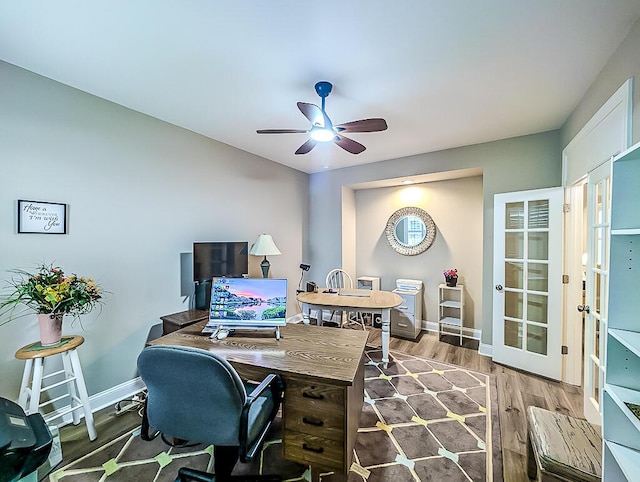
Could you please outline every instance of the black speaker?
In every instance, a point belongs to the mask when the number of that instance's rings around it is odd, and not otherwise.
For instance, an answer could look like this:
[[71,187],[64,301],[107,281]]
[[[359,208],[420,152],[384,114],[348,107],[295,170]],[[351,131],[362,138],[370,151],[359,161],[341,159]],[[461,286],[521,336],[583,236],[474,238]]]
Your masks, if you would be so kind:
[[306,291],[309,292],[317,292],[317,285],[316,283],[312,281],[308,281],[306,284]]
[[211,293],[211,288],[212,280],[203,280],[195,283],[195,309],[208,311],[210,309]]

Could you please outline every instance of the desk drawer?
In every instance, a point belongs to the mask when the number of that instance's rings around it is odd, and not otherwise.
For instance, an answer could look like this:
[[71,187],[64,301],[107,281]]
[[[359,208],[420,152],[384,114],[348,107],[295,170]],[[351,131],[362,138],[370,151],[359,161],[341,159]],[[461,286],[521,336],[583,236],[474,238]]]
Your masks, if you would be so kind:
[[284,422],[285,430],[289,430],[339,441],[343,441],[345,437],[345,431],[344,408],[339,412],[309,411],[302,407],[296,407],[292,409],[288,407],[284,418]]
[[323,414],[327,414],[344,416],[345,398],[345,387],[310,382],[293,378],[288,378],[285,389],[285,397],[287,401],[287,406],[292,407],[312,415]]
[[309,464],[329,468],[341,472],[345,472],[345,463],[344,456],[345,452],[343,441],[338,441],[325,438],[288,430],[284,430],[284,457],[290,460],[293,460],[303,464]]
[[396,293],[403,299],[402,303],[398,306],[393,309],[406,313],[414,314],[415,310],[416,298],[414,294]]
[[416,324],[415,316],[412,314],[399,311],[393,310],[391,316],[390,331],[392,335],[400,336],[415,339],[417,335]]

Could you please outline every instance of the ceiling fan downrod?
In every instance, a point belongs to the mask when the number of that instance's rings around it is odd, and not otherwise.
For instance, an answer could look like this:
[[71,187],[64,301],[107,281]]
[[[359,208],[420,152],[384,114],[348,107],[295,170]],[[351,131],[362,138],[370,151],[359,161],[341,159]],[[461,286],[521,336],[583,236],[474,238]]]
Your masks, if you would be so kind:
[[325,100],[327,96],[331,93],[332,89],[332,84],[327,81],[320,81],[315,84],[315,88],[316,92],[321,98],[321,107],[322,111],[325,111]]

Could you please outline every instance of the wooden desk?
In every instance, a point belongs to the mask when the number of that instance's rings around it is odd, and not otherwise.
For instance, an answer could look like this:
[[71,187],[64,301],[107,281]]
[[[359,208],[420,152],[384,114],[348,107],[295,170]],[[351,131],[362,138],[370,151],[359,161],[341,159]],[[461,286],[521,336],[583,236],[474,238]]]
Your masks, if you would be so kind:
[[368,337],[366,331],[342,330],[338,338],[335,328],[310,326],[302,324],[289,324],[281,328],[281,340],[276,340],[272,333],[264,334],[257,332],[239,332],[223,340],[212,340],[201,332],[207,321],[203,321],[151,341],[149,345],[175,345],[201,348],[224,356],[244,379],[261,380],[269,373],[279,373],[285,381],[285,394],[283,405],[284,431],[283,435],[284,455],[287,459],[347,474],[352,462],[353,451],[363,404],[364,384],[364,350]]
[[351,291],[360,291],[364,294],[369,294],[369,296],[344,296],[339,294],[323,293],[324,288],[315,293],[311,292],[305,292],[298,294],[297,300],[311,309],[319,311],[318,316],[322,321],[322,310],[360,312],[366,313],[381,314],[382,328],[382,349],[383,353],[382,360],[386,368],[389,360],[390,322],[390,312],[391,308],[398,306],[403,302],[402,298],[393,292],[374,290],[348,290]]
[[163,336],[200,321],[209,319],[209,311],[192,309],[160,317],[163,323]]

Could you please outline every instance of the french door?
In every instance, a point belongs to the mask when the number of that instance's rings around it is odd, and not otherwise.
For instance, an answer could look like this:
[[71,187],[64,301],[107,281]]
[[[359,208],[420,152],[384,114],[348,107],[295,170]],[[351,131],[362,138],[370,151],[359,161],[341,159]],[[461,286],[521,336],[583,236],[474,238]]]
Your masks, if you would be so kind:
[[583,312],[585,325],[584,344],[584,417],[592,423],[601,424],[601,397],[604,384],[605,362],[605,338],[607,323],[609,272],[610,209],[611,189],[611,160],[589,173],[587,192],[587,254],[585,292],[585,305],[578,305],[578,310]]
[[562,236],[563,188],[554,188],[499,194],[494,195],[494,234],[493,361],[559,380],[562,374]]

